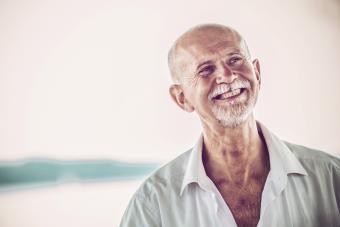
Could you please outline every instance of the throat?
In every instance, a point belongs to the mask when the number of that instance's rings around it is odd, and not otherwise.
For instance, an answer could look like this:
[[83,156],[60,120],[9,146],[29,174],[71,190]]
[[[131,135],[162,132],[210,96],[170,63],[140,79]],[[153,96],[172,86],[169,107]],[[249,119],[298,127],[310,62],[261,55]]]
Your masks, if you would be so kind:
[[246,186],[254,179],[257,181],[263,181],[268,175],[270,167],[268,150],[264,139],[262,135],[261,131],[257,130],[256,126],[253,127],[251,123],[248,124],[241,128],[234,129],[224,134],[214,134],[208,133],[204,135],[202,155],[202,159],[205,170],[209,178],[215,183],[222,182],[241,187]]
[[270,169],[269,158],[267,151],[256,153],[255,151],[251,152],[243,152],[236,150],[220,152],[220,157],[215,157],[212,159],[206,158],[206,152],[203,152],[202,156],[205,169],[208,176],[216,185],[222,185],[234,186],[238,188],[247,187],[249,183],[255,180],[261,184],[264,183],[265,179],[266,179]]

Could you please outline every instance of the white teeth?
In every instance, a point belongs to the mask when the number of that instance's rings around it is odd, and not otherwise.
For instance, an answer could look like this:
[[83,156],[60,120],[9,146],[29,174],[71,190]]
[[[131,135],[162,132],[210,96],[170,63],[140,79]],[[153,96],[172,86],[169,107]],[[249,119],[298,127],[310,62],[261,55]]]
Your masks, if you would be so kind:
[[219,86],[209,95],[209,99],[212,99],[217,97],[217,96],[227,92],[230,91],[230,86],[224,84],[220,86]]
[[225,93],[220,96],[220,99],[226,99],[230,97],[235,96],[241,93],[241,89],[236,89],[234,90],[233,90],[229,92]]
[[217,98],[221,99],[225,99],[239,94],[241,93],[241,89],[246,88],[250,88],[250,82],[246,80],[237,79],[239,80],[235,80],[233,83],[229,84],[221,84],[217,86],[210,92],[208,96],[209,100],[212,100]]

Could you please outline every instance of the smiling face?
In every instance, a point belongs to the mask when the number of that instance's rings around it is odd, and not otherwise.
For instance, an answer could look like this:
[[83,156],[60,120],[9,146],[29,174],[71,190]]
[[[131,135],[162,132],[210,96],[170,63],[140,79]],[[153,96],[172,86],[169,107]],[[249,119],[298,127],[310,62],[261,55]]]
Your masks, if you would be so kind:
[[252,113],[258,94],[260,79],[259,64],[257,60],[251,62],[247,46],[239,34],[235,31],[226,27],[211,25],[196,28],[184,34],[176,43],[171,52],[171,64],[173,76],[177,78],[179,84],[173,85],[170,89],[170,93],[178,105],[186,111],[196,111],[203,122],[207,124],[216,123],[225,127],[235,127],[246,121]]

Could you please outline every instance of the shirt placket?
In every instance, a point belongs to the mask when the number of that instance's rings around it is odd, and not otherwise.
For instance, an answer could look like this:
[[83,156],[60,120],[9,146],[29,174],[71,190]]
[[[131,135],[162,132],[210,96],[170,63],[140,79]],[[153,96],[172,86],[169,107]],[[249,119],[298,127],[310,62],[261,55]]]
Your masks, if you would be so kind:
[[215,215],[217,216],[216,221],[216,226],[221,227],[237,227],[236,221],[235,220],[233,216],[231,211],[228,206],[225,202],[222,196],[218,190],[215,185],[212,185],[211,197],[213,202],[214,206]]

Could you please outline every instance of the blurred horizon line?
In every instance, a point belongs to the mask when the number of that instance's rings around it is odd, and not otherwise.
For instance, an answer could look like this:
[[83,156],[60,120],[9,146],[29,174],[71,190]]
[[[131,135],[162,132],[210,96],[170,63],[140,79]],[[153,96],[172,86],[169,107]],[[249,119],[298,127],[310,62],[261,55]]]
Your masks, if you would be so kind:
[[48,186],[50,186],[74,182],[85,183],[89,183],[113,181],[118,181],[137,180],[149,174],[160,165],[156,163],[131,163],[107,159],[93,159],[79,160],[75,159],[69,160],[61,160],[39,157],[41,158],[27,158],[11,161],[0,161],[0,192],[19,190]]

